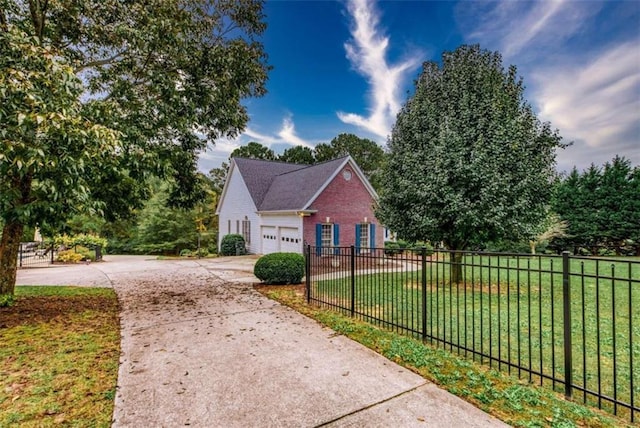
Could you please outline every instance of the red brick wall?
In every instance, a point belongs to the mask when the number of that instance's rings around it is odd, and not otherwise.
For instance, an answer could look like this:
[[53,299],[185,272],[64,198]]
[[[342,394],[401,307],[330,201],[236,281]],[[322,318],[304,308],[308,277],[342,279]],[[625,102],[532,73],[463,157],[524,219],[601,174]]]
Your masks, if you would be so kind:
[[[311,205],[310,209],[318,210],[316,214],[304,218],[304,239],[306,244],[316,246],[316,223],[326,223],[326,217],[330,217],[330,222],[339,225],[339,246],[348,246],[355,245],[355,225],[363,222],[366,216],[369,223],[374,223],[376,229],[375,233],[376,247],[382,247],[384,240],[384,230],[375,217],[373,209],[374,200],[369,193],[351,166],[347,164]],[[352,173],[352,177],[348,182],[343,176],[344,169],[349,169]]]

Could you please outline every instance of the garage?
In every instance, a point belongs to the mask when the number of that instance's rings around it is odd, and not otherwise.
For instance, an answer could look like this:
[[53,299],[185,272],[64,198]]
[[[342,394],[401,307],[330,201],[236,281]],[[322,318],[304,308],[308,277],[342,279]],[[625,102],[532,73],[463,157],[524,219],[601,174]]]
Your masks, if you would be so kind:
[[279,246],[278,235],[277,230],[275,226],[262,226],[261,229],[262,254],[268,254],[280,251],[278,248]]
[[301,253],[302,248],[301,239],[300,233],[298,228],[286,227],[279,227],[280,245],[280,252],[288,252]]

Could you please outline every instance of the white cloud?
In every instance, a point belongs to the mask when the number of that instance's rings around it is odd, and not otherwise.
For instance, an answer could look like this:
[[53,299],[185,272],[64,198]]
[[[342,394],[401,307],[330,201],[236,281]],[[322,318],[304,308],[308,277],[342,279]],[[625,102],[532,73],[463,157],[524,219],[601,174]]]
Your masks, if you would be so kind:
[[468,42],[479,42],[485,48],[501,51],[506,62],[517,64],[528,85],[526,95],[537,111],[540,119],[551,122],[552,128],[558,128],[565,142],[573,141],[574,145],[558,152],[558,169],[566,171],[575,165],[580,169],[587,167],[590,163],[601,164],[612,159],[615,154],[627,157],[635,164],[640,164],[640,56],[637,33],[630,38],[611,38],[594,32],[611,25],[606,19],[613,19],[600,13],[606,3],[587,1],[555,0],[538,2],[510,1],[486,2],[462,2],[458,5],[456,19]]
[[498,49],[507,60],[517,55],[521,58],[549,54],[549,50],[553,50],[577,32],[587,22],[590,17],[598,13],[601,5],[595,2],[583,2],[568,0],[549,0],[543,1],[461,2],[458,8],[458,18],[461,28],[467,30],[467,39],[480,42],[491,49]]
[[353,20],[351,32],[352,40],[344,44],[347,56],[354,68],[367,79],[370,86],[370,105],[368,117],[353,113],[337,112],[339,119],[346,123],[360,127],[384,139],[390,132],[397,113],[401,107],[400,101],[402,84],[408,73],[416,68],[419,64],[418,56],[414,56],[395,65],[388,65],[386,55],[389,44],[389,38],[382,34],[378,27],[380,18],[372,3],[366,0],[349,0],[347,8]]
[[275,144],[286,144],[292,146],[296,146],[298,145],[313,148],[314,144],[300,137],[296,134],[295,127],[291,115],[283,119],[280,130],[274,135],[268,135],[260,133],[249,128],[247,128],[243,134],[253,140],[268,147],[270,147]]
[[[590,62],[576,63],[545,67],[533,73],[533,78],[535,83],[534,98],[541,119],[551,121],[554,127],[558,127],[567,140],[576,140],[576,147],[571,147],[560,154],[562,162],[565,157],[578,158],[585,157],[584,162],[600,164],[612,158],[615,153],[626,156],[636,163],[640,163],[640,52],[635,41],[629,41],[605,51]],[[589,153],[598,153],[599,157],[595,159]]]
[[211,144],[206,151],[200,154],[199,161],[199,169],[204,172],[208,171],[212,168],[219,167],[222,162],[226,162],[233,151],[251,141],[257,142],[269,148],[276,144],[283,144],[293,146],[299,145],[312,148],[316,145],[298,136],[296,132],[294,123],[291,116],[288,116],[283,119],[281,127],[275,135],[267,135],[248,128],[244,132],[234,139],[226,138],[221,138],[215,141],[215,144]]

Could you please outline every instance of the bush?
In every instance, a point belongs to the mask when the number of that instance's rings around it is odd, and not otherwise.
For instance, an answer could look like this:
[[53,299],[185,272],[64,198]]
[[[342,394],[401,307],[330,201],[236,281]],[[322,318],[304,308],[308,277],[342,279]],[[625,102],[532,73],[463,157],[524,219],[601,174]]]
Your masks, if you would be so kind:
[[384,254],[389,256],[393,256],[402,253],[402,249],[401,251],[400,246],[397,242],[389,241],[385,241],[384,244]]
[[81,255],[82,257],[81,261],[88,261],[86,260],[95,261],[95,252],[83,246],[79,245],[75,247],[75,251],[76,253]]
[[245,241],[242,235],[236,234],[230,234],[224,236],[221,242],[220,251],[221,256],[229,256],[242,255],[246,254]]
[[423,246],[426,250],[426,256],[431,256],[434,252],[433,246],[430,244],[431,243],[418,241],[418,242],[411,244],[409,248],[415,255],[421,255],[422,253]]
[[301,282],[305,272],[305,260],[302,255],[295,253],[273,253],[261,257],[256,263],[254,269],[254,275],[263,282],[267,284],[297,284]]
[[207,248],[201,248],[195,252],[195,255],[198,257],[207,257],[209,254],[209,252]]
[[73,250],[66,250],[58,253],[56,261],[64,263],[77,263],[83,260],[83,255],[79,253],[77,253]]

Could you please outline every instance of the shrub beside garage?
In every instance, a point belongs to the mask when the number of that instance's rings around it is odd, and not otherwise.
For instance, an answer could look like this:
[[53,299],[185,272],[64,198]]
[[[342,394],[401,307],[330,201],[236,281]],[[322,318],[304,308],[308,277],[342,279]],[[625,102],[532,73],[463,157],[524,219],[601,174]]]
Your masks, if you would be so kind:
[[305,272],[305,259],[301,254],[293,253],[273,253],[261,257],[256,263],[254,267],[254,275],[265,284],[297,284],[301,282]]

